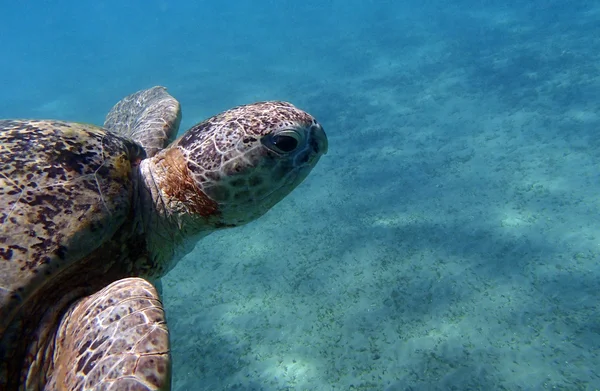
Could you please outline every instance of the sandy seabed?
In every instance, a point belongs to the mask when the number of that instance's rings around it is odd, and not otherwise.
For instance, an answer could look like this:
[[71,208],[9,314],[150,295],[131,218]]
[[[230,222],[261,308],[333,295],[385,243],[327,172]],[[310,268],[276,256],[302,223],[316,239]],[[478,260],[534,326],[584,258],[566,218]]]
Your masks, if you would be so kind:
[[[474,13],[469,16],[488,28],[487,43],[465,31],[463,36],[448,36],[443,27],[412,29],[403,42],[377,45],[357,38],[331,44],[331,54],[339,63],[320,66],[323,77],[311,83],[297,83],[292,95],[324,124],[330,140],[329,152],[305,182],[261,219],[245,227],[216,233],[200,242],[163,281],[174,354],[174,389],[178,391],[222,390],[597,390],[600,386],[599,142],[600,116],[599,39],[556,27],[552,36],[507,12],[503,15]],[[357,55],[369,58],[363,63],[355,61]],[[359,64],[346,70],[342,64]]]
[[[329,151],[305,182],[256,223],[207,236],[163,280],[164,298],[172,340],[174,391],[343,391],[600,390],[600,29],[600,6],[595,1],[388,1],[310,0],[295,2],[221,2],[177,2],[105,2],[74,4],[39,5],[14,2],[4,5],[0,64],[0,117],[54,118],[102,124],[104,115],[119,98],[140,89],[164,84],[183,104],[183,128],[234,105],[267,99],[287,99],[315,115],[328,132]],[[277,19],[284,10],[289,21]]]

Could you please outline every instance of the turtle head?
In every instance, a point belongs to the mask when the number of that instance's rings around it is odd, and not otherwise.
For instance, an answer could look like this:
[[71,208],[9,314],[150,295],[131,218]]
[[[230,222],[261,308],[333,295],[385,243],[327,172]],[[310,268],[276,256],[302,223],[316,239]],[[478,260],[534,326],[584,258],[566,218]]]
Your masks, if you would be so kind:
[[312,116],[286,102],[270,101],[241,106],[228,110],[192,127],[180,138],[155,158],[166,160],[165,178],[160,186],[167,203],[189,215],[200,216],[215,229],[242,225],[261,216],[293,190],[309,173],[322,155],[327,152],[328,142],[322,127]]

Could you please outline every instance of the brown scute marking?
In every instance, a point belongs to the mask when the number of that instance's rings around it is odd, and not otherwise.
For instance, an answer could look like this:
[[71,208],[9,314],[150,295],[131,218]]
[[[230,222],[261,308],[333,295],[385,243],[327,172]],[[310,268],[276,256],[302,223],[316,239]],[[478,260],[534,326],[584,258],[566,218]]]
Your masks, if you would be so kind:
[[100,346],[107,340],[109,339],[109,336],[103,336],[103,337],[95,341],[94,342],[90,347],[91,350],[95,350]]
[[[130,230],[118,235],[119,229],[126,230],[122,225],[132,220],[133,168],[145,155],[143,150],[134,142],[95,126],[57,121],[0,120],[0,313],[0,389],[18,389],[25,375],[34,383],[50,372],[53,363],[51,346],[54,340],[54,332],[62,315],[73,301],[99,289],[115,279],[127,277],[132,271],[127,259],[130,251],[142,257],[146,247],[137,245],[143,241],[131,237]],[[93,362],[78,355],[64,364],[73,371],[77,365],[89,369]],[[46,389],[68,389],[72,388],[46,386]],[[95,352],[85,349],[90,358]]]
[[87,362],[83,368],[82,371],[83,374],[86,375],[91,372],[94,368],[98,360],[103,356],[103,352],[98,352],[94,354],[87,360]]
[[[90,354],[85,355],[82,353],[80,353],[81,355],[77,363],[76,370],[78,372],[82,371],[83,368],[88,359],[89,355]],[[85,348],[84,351],[85,353]]]
[[[75,146],[74,143],[56,143],[54,147],[56,151],[56,161],[64,168],[68,171],[74,171],[80,174],[83,173],[87,165],[93,161],[97,154],[97,152],[78,152],[73,150]],[[68,149],[65,144],[69,144]]]
[[196,183],[187,166],[186,160],[183,154],[179,148],[169,148],[159,155],[157,157],[165,161],[161,164],[167,168],[162,187],[163,190],[168,197],[178,200],[188,208],[190,213],[205,217],[219,215],[218,204],[210,198],[197,187]]
[[54,249],[54,254],[58,256],[59,259],[64,260],[66,256],[67,250],[67,249],[65,246],[59,245],[57,249],[55,251]]
[[7,261],[11,259],[13,255],[13,251],[11,248],[5,249],[7,248],[0,248],[0,257]]
[[137,376],[143,379],[147,383],[157,388],[160,387],[161,377],[157,376],[160,375],[165,374],[164,364],[153,358],[153,356],[141,356],[137,364],[135,372]]
[[[90,340],[86,340],[79,349],[79,354],[82,355],[89,347],[92,343],[92,341]],[[80,368],[76,369],[78,370],[78,371],[82,369]]]

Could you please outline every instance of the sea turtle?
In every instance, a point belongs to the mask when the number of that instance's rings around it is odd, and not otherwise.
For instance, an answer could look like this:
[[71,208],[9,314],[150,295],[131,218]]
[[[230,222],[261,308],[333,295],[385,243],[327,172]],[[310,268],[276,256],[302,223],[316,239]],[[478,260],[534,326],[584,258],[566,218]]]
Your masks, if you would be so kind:
[[312,116],[286,102],[270,101],[236,107],[198,123],[173,143],[181,119],[179,103],[160,86],[128,96],[114,106],[106,118],[105,127],[51,120],[0,120],[0,390],[170,390],[170,346],[162,303],[154,285],[198,239],[218,229],[242,225],[259,217],[294,189],[307,175],[327,149],[327,139],[322,127]]

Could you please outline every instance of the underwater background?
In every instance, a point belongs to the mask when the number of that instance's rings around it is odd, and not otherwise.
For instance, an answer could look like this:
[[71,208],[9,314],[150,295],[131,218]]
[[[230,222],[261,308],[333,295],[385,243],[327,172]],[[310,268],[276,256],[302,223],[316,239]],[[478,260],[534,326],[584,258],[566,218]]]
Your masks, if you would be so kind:
[[0,118],[54,118],[102,124],[106,113],[123,95],[161,84],[183,104],[182,132],[200,120],[236,105],[261,100],[287,100],[315,115],[329,136],[329,152],[300,187],[263,217],[244,227],[222,231],[203,239],[163,281],[165,304],[171,332],[174,366],[173,389],[179,391],[214,390],[600,390],[600,1],[521,1],[364,0],[242,1],[4,1],[0,6]]

